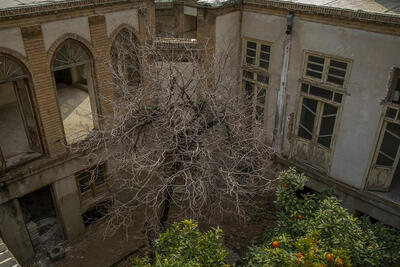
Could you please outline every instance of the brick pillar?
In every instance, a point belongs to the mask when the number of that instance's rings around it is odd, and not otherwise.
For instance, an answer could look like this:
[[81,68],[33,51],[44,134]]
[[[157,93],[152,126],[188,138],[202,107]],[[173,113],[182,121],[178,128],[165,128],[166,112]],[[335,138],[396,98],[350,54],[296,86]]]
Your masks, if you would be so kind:
[[97,16],[89,17],[89,21],[90,33],[93,46],[94,50],[94,60],[95,74],[92,76],[96,77],[97,87],[98,92],[100,97],[100,107],[98,107],[99,112],[103,115],[110,114],[112,111],[112,107],[110,103],[106,99],[113,99],[113,92],[112,75],[109,68],[109,45],[110,47],[106,26],[106,21],[104,15],[99,15]]
[[56,97],[56,89],[54,88],[52,75],[48,61],[40,24],[34,26],[21,28],[22,35],[25,48],[29,62],[30,71],[32,76],[34,98],[36,99],[37,108],[41,122],[43,135],[44,135],[43,142],[46,150],[51,157],[54,157],[66,151],[66,148],[64,144],[64,137],[63,128]]

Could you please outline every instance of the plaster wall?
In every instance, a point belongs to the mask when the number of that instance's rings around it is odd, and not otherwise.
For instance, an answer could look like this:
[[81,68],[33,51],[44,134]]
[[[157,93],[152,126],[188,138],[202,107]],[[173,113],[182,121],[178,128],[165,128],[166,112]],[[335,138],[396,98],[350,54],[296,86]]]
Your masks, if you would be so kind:
[[0,47],[11,49],[23,55],[24,56],[26,56],[26,54],[21,32],[20,28],[10,28],[6,29],[0,30],[0,36],[4,37],[7,36],[7,38],[0,38]]
[[54,41],[55,41],[65,33],[71,33],[76,34],[85,39],[89,42],[91,42],[90,32],[89,28],[88,17],[80,17],[78,18],[70,19],[44,23],[41,25],[42,29],[44,43],[46,51],[50,48]]
[[[302,20],[295,16],[292,36],[292,45],[287,84],[287,90],[286,115],[293,113],[297,115],[299,92],[299,80],[302,76],[304,52],[306,50],[344,58],[352,60],[352,66],[347,87],[348,96],[343,99],[342,117],[339,122],[338,131],[331,168],[329,175],[356,188],[361,188],[363,178],[367,170],[368,160],[374,148],[374,139],[378,130],[378,126],[382,108],[379,101],[386,96],[389,74],[392,68],[400,63],[400,53],[398,49],[400,42],[398,37]],[[278,90],[283,46],[282,41],[285,34],[285,17],[254,13],[244,12],[243,19],[242,35],[272,42],[270,72],[271,90]],[[290,148],[289,141],[285,138],[284,153],[288,152]],[[288,120],[284,129],[288,130]]]
[[[238,67],[240,64],[240,21],[241,17],[240,12],[232,12],[221,16],[217,16],[216,21],[216,48],[217,63],[218,63],[220,60],[221,64],[217,64],[216,69],[222,67],[225,69],[221,70],[217,70],[217,73],[222,73],[227,76],[224,79],[230,81],[234,85],[236,85],[238,78]],[[225,59],[227,59],[226,65],[222,66]]]
[[130,9],[122,11],[118,12],[110,13],[105,14],[106,20],[106,22],[107,34],[109,38],[113,32],[116,28],[122,24],[126,24],[132,27],[138,32],[139,32],[139,28],[138,13],[137,9]]

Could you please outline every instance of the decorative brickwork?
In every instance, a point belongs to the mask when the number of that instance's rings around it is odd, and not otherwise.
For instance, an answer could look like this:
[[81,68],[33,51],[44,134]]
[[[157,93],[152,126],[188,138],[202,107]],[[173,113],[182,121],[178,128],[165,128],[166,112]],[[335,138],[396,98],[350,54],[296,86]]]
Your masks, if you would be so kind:
[[52,83],[52,79],[40,24],[36,26],[21,28],[22,35],[26,52],[30,65],[30,70],[32,77],[34,97],[36,101],[43,129],[44,140],[43,141],[45,149],[52,158],[66,151],[63,141],[63,131],[61,118],[57,104],[57,100],[55,90]]
[[104,115],[112,112],[110,103],[106,99],[113,99],[113,92],[112,77],[109,66],[109,56],[110,46],[109,39],[107,35],[106,21],[104,16],[101,15],[97,16],[89,17],[89,24],[91,37],[92,41],[95,70],[95,76],[97,80],[100,108],[99,112]]

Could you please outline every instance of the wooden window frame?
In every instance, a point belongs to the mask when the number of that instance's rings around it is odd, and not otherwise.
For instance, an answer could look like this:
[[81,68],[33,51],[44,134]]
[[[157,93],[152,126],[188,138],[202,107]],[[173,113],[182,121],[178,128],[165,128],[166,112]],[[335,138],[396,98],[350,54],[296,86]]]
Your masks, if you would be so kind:
[[[107,180],[108,180],[107,175],[107,168],[105,163],[104,163],[97,166],[96,166],[76,172],[75,175],[75,179],[77,187],[81,202],[97,197],[102,194],[108,189]],[[83,178],[79,177],[82,173],[88,173],[89,183],[89,190],[83,193],[81,191],[80,180]],[[100,185],[95,186],[95,180],[94,171],[99,168],[102,168],[103,172],[104,183]]]
[[[320,85],[324,85],[332,88],[333,89],[339,89],[346,90],[352,67],[352,60],[340,57],[333,56],[319,53],[311,51],[304,51],[304,63],[302,76],[304,80],[310,81],[314,81],[320,84]],[[340,68],[330,66],[331,60],[347,64],[347,67],[345,71],[345,76],[339,78],[343,80],[343,85],[336,84],[328,81],[328,75],[329,69],[332,68],[340,70]],[[319,79],[315,77],[309,76],[306,73],[308,69],[309,56],[312,56],[324,59],[323,69],[321,73],[322,77]],[[329,74],[331,76],[337,77],[333,74]]]
[[[269,90],[269,75],[268,71],[271,61],[272,43],[256,39],[245,37],[243,37],[242,42],[242,66],[240,75],[240,79],[242,84],[243,91],[245,91],[245,86],[246,82],[252,83],[254,87],[254,91],[252,93],[252,100],[251,100],[253,108],[252,113],[253,120],[253,124],[258,125],[266,125],[266,114]],[[247,40],[256,44],[256,50],[255,64],[250,64],[246,63]],[[260,67],[260,63],[261,45],[269,46],[268,56],[269,55],[268,68]],[[264,105],[260,104],[257,97],[260,90],[265,89],[265,94]],[[257,118],[257,108],[263,108],[262,118],[260,119]],[[246,72],[252,73],[253,77],[254,78],[250,78],[243,74]]]

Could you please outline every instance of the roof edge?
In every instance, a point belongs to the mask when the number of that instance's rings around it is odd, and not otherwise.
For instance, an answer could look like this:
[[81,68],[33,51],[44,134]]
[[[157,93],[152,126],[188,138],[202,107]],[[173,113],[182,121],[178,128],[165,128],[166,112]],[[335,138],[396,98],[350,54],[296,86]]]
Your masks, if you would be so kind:
[[293,3],[274,0],[243,0],[243,4],[257,5],[270,8],[284,9],[290,11],[296,11],[304,13],[323,15],[350,19],[363,21],[384,23],[385,24],[400,25],[400,15],[386,14],[364,11],[360,10],[356,10],[341,8],[321,6],[309,4],[297,3]]
[[[131,0],[77,0],[73,1],[69,0],[64,0],[64,1],[52,3],[45,3],[34,5],[30,5],[14,7],[0,9],[0,18],[11,17],[15,17],[35,15],[35,16],[40,15],[44,13],[58,12],[72,9],[77,8],[81,9],[82,8],[98,6],[132,2]],[[141,2],[140,0],[136,2]]]

